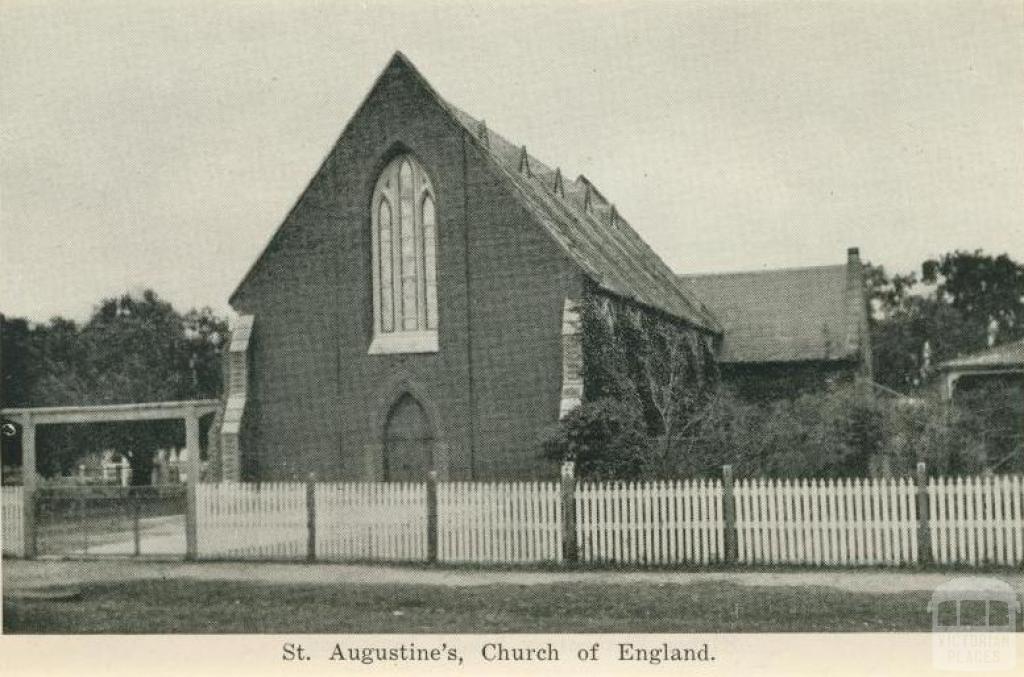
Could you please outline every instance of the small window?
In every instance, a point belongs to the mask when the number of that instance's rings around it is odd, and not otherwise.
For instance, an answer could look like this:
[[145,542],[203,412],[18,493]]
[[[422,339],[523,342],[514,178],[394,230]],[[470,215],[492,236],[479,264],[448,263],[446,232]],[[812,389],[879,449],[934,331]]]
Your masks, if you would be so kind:
[[436,256],[437,218],[433,187],[423,168],[409,155],[400,155],[387,165],[376,182],[373,199],[377,207],[373,214],[373,272],[374,338],[370,347],[370,353],[436,352],[438,319]]

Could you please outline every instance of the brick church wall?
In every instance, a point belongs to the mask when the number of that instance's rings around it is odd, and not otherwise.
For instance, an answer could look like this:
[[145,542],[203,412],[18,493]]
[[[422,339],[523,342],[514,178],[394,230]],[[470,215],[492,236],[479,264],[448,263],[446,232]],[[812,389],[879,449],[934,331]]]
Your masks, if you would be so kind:
[[[552,477],[556,469],[540,459],[535,439],[541,429],[557,421],[562,388],[562,309],[566,298],[578,298],[583,284],[579,272],[517,202],[481,154],[408,71],[389,69],[345,132],[232,302],[237,311],[256,316],[251,345],[250,404],[259,415],[245,417],[243,477],[264,479],[301,478],[312,472],[329,479],[373,479],[382,473],[382,425],[390,405],[407,389],[420,399],[437,430],[450,479]],[[396,149],[411,151],[430,176],[436,193],[438,220],[439,353],[411,355],[367,355],[372,333],[370,197],[376,176]]]

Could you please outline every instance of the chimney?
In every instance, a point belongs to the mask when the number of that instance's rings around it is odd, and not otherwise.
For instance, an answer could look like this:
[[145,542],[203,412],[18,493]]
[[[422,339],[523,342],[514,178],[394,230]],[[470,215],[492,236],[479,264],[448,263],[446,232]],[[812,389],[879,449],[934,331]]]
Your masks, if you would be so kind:
[[847,288],[850,292],[849,297],[851,305],[849,311],[855,320],[850,328],[859,350],[861,359],[858,381],[870,381],[873,377],[873,361],[868,318],[868,302],[865,286],[865,271],[859,255],[859,247],[849,247],[847,251],[847,264],[846,268]]

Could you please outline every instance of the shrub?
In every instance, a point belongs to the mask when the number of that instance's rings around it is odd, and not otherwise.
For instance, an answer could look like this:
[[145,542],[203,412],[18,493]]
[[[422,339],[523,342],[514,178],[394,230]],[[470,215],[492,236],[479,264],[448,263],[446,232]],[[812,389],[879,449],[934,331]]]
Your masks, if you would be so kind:
[[781,400],[751,403],[722,388],[700,407],[670,440],[649,436],[638,408],[607,397],[580,406],[550,433],[545,446],[549,459],[576,459],[579,474],[584,477],[626,479],[645,477],[720,477],[721,465],[730,464],[738,477],[860,477],[886,472],[899,477],[913,474],[917,461],[925,461],[931,474],[973,474],[992,466],[999,472],[1020,472],[1024,467],[1019,415],[1020,392],[988,388],[952,406],[936,398],[865,399],[851,386]]
[[643,418],[637,407],[613,398],[601,398],[580,405],[570,412],[559,424],[548,431],[543,442],[544,453],[547,458],[558,461],[575,460],[577,476],[589,479],[631,479],[643,476],[646,472],[649,461],[651,442],[646,433]]

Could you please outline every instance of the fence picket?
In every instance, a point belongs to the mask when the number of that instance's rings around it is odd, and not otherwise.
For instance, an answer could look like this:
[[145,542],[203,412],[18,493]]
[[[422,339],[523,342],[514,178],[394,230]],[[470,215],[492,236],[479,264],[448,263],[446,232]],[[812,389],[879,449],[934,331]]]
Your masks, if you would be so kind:
[[936,562],[945,563],[949,561],[949,542],[946,485],[945,478],[930,478],[929,483],[929,504],[931,520],[931,537],[934,552],[933,556]]
[[1005,490],[1007,477],[994,477],[993,482],[994,506],[994,520],[996,524],[994,528],[995,542],[995,562],[1002,564],[1009,564],[1006,548],[1006,530],[1008,526],[1008,518],[1005,500],[1007,494]]
[[1019,565],[1024,559],[1024,512],[1022,512],[1021,500],[1022,492],[1022,480],[1020,476],[1014,476],[1012,479],[1011,493],[1012,497],[1012,528],[1014,544],[1014,563]]
[[994,530],[995,524],[991,477],[983,477],[978,479],[977,508],[977,516],[979,523],[979,560],[990,564],[994,562]]

